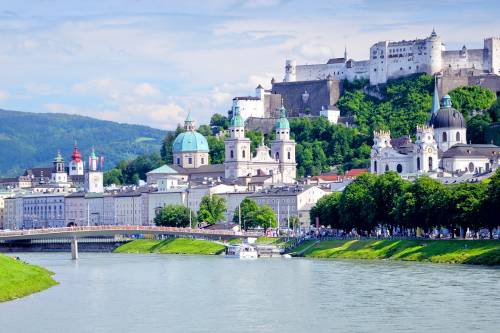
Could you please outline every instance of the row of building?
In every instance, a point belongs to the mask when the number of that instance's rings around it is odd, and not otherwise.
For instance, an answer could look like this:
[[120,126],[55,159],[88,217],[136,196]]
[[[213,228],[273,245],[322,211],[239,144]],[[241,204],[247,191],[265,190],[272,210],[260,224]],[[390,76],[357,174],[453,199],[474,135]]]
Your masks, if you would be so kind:
[[6,229],[21,229],[55,227],[78,225],[152,225],[156,215],[161,208],[171,204],[184,205],[196,213],[204,195],[218,195],[226,200],[226,221],[231,221],[242,200],[249,197],[260,205],[267,204],[274,209],[281,226],[286,226],[290,217],[297,217],[303,226],[309,225],[309,211],[320,198],[329,193],[329,186],[297,184],[296,176],[295,143],[290,137],[290,128],[285,109],[281,107],[279,117],[274,124],[275,138],[269,147],[262,142],[253,154],[251,148],[251,141],[245,135],[245,124],[236,106],[228,129],[229,135],[225,141],[225,162],[220,165],[210,165],[207,139],[197,131],[194,120],[188,114],[183,132],[178,135],[172,144],[173,164],[160,167],[147,173],[147,183],[142,186],[103,187],[102,158],[97,157],[93,150],[86,168],[76,145],[68,168],[59,152],[54,160],[52,168],[46,168],[45,172],[49,177],[31,177],[29,183],[16,186],[0,194],[2,227]]

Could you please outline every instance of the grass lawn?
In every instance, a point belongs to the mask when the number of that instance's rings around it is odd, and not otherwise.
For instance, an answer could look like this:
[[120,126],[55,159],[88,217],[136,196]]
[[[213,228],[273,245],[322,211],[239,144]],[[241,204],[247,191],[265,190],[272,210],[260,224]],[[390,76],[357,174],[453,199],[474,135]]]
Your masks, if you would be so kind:
[[491,265],[500,265],[500,241],[494,240],[477,240],[472,241],[456,240],[334,240],[320,242],[306,251],[303,255],[307,257],[326,258],[367,259],[386,259],[416,261],[424,261],[440,263],[480,264]]
[[223,252],[225,248],[224,246],[210,241],[193,239],[179,238],[170,238],[162,241],[156,240],[147,240],[145,239],[135,240],[119,247],[114,250],[115,253],[151,253],[174,254],[197,254],[210,255],[219,254]]
[[53,273],[43,268],[25,263],[4,255],[0,253],[0,302],[6,301],[18,298],[37,292],[44,290],[58,283],[52,278]]

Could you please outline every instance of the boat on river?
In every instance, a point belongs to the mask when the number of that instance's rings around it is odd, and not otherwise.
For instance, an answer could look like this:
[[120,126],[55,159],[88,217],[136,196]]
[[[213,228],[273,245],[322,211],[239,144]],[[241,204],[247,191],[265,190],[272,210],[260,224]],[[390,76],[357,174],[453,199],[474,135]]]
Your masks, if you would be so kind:
[[258,253],[255,247],[249,244],[243,244],[239,245],[231,245],[227,247],[226,252],[226,256],[229,257],[243,259],[257,259],[258,257]]

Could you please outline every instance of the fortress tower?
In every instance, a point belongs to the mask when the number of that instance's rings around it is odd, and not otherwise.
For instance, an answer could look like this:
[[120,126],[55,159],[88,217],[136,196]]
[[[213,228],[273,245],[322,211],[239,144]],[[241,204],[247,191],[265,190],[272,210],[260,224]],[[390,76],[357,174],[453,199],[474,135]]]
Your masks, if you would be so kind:
[[285,71],[285,75],[284,82],[292,82],[296,81],[296,61],[294,60],[286,60]]

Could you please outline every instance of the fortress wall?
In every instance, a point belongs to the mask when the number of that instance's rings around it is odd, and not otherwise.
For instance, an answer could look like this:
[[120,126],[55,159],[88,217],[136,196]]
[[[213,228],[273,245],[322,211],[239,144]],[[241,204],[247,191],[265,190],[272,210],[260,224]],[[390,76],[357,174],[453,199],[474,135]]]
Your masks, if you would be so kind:
[[[318,115],[322,108],[329,108],[336,104],[343,90],[342,82],[338,80],[318,80],[314,81],[281,82],[273,84],[272,91],[275,94],[279,94],[282,96],[284,105],[288,112],[288,116],[298,116],[305,113],[309,109],[311,115]],[[302,98],[302,95],[306,90],[309,95],[309,98],[305,104]]]
[[346,70],[345,63],[339,63],[337,64],[324,64],[302,65],[296,66],[296,80],[299,81],[318,80],[322,80],[326,79],[329,74],[333,78],[341,79],[345,78],[345,72]]

